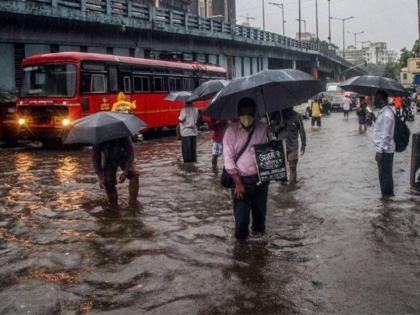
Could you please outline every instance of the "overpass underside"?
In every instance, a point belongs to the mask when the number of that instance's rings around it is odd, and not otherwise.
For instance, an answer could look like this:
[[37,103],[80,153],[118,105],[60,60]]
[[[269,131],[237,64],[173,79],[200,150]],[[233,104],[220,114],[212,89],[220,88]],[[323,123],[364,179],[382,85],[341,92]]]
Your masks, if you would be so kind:
[[251,74],[265,69],[296,68],[312,74],[323,80],[335,77],[345,67],[313,51],[287,48],[243,38],[221,34],[213,37],[206,33],[200,34],[196,32],[170,30],[155,24],[152,28],[133,27],[126,23],[109,23],[98,15],[98,19],[82,20],[71,16],[76,13],[70,10],[67,18],[60,18],[47,14],[43,14],[42,10],[34,14],[24,14],[20,12],[0,11],[0,66],[4,74],[0,79],[0,90],[15,90],[19,83],[20,77],[20,66],[22,59],[33,54],[63,51],[78,51],[95,52],[151,58],[192,61],[197,61],[220,65],[227,69],[229,78],[233,78]]

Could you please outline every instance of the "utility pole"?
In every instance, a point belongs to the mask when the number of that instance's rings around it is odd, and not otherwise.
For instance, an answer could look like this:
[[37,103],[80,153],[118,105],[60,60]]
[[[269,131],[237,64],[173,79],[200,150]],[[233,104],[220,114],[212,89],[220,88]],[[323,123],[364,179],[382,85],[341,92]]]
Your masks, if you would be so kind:
[[[318,21],[318,0],[315,1],[316,11],[316,37],[318,43],[319,41],[319,36]],[[420,1],[420,0],[417,0],[419,1]]]
[[247,26],[250,26],[250,20],[255,20],[255,17],[249,16],[248,14],[245,16],[239,16],[237,17],[241,17],[246,19],[246,22]]
[[265,30],[265,0],[262,0],[262,15],[263,27],[264,32]]
[[357,50],[357,36],[364,33],[364,31],[359,31],[361,32],[347,32],[354,35],[354,45]]
[[[328,37],[329,45],[331,45],[331,15],[330,4],[330,0],[328,0],[328,13],[329,17],[328,21],[329,25],[329,35]],[[420,0],[417,0],[419,1],[420,1]]]
[[354,18],[354,16],[350,16],[352,17],[343,18],[339,18],[333,17],[331,18],[334,19],[342,21],[343,33],[343,58],[345,58],[345,22],[349,20]]
[[301,0],[298,0],[298,4],[299,16],[299,32],[298,36],[300,42],[301,40]]
[[418,37],[420,41],[420,0],[417,0],[418,4],[418,30],[419,34]]
[[300,22],[302,22],[300,21],[304,22],[304,33],[306,33],[306,21],[307,23],[306,19],[295,19]]
[[282,23],[283,27],[282,28],[283,32],[283,36],[285,36],[285,21],[286,23],[284,16],[284,4],[275,2],[269,2],[269,4],[277,7],[282,9]]

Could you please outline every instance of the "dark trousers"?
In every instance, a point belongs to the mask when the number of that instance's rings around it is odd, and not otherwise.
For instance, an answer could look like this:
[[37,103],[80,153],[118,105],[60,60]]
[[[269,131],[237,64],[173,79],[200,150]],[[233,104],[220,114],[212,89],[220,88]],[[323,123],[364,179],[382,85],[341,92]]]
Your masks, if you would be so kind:
[[182,154],[184,162],[195,162],[197,161],[196,144],[196,136],[188,136],[186,137],[182,137]]
[[343,110],[344,114],[344,117],[347,117],[348,119],[349,115],[349,110]]
[[316,123],[318,127],[321,127],[321,117],[312,117],[311,122],[312,128],[315,124]]
[[235,235],[236,239],[246,239],[249,235],[250,213],[252,216],[252,224],[251,228],[254,233],[265,233],[265,222],[267,207],[268,184],[266,183],[257,186],[258,178],[255,176],[251,177],[241,177],[245,187],[246,195],[244,199],[236,199],[234,195],[234,186],[232,192],[235,223]]
[[394,154],[392,153],[383,153],[381,160],[377,162],[378,166],[380,186],[381,186],[381,191],[383,196],[392,196],[394,193],[393,174],[393,160]]

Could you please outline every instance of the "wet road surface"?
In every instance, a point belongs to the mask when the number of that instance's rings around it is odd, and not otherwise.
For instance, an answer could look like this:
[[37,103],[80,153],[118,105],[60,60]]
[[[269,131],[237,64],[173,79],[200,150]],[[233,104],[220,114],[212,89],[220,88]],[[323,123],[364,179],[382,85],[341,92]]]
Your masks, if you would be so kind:
[[[59,151],[24,148],[0,150],[0,314],[306,314],[418,314],[420,310],[420,195],[409,189],[410,150],[395,156],[394,171],[397,196],[388,202],[380,199],[377,169],[373,157],[370,134],[359,134],[355,114],[346,122],[340,113],[324,118],[322,130],[311,130],[307,121],[308,149],[298,166],[299,184],[294,188],[277,184],[271,184],[268,203],[267,236],[262,240],[252,240],[244,244],[237,244],[232,237],[233,219],[229,194],[218,185],[218,178],[211,169],[211,135],[205,132],[198,140],[199,162],[194,165],[183,165],[179,160],[181,144],[172,137],[146,141],[135,146],[141,175],[140,206],[130,208],[127,204],[128,194],[127,183],[119,187],[121,208],[117,211],[107,207],[91,167],[90,148],[79,151]],[[420,131],[420,116],[411,126],[413,131]]]

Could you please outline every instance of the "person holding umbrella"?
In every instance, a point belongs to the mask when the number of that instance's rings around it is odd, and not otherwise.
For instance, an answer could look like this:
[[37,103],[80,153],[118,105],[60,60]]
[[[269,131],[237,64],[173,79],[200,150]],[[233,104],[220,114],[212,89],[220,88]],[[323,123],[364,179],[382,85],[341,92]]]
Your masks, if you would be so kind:
[[[259,180],[252,146],[258,144],[262,144],[268,142],[265,124],[257,120],[256,111],[256,104],[253,99],[245,97],[240,100],[238,104],[237,111],[240,122],[232,122],[226,130],[223,140],[225,169],[232,177],[234,184],[232,188],[232,193],[235,223],[235,239],[242,240],[248,238],[249,232],[250,214],[252,214],[252,231],[253,235],[261,235],[265,233],[265,222],[267,206],[268,183],[257,184]],[[241,151],[243,152],[237,160],[237,158]]]
[[121,184],[127,179],[129,179],[129,197],[130,204],[136,205],[139,188],[139,174],[135,167],[134,149],[131,137],[147,127],[145,123],[135,116],[126,113],[105,111],[89,115],[75,121],[72,126],[64,142],[66,144],[93,144],[93,154],[92,158],[95,172],[98,177],[100,187],[105,190],[110,204],[116,206],[118,203],[118,195],[116,187],[117,181],[117,171],[119,167],[123,171],[118,180]]
[[95,171],[98,177],[100,187],[105,190],[110,204],[114,206],[118,205],[118,195],[116,187],[117,183],[117,171],[119,167],[122,171],[118,179],[118,183],[123,183],[127,178],[129,181],[129,202],[132,206],[136,204],[139,190],[139,174],[134,165],[134,148],[130,137],[125,137],[100,143],[93,146],[93,163]]

